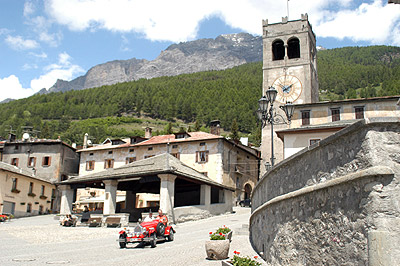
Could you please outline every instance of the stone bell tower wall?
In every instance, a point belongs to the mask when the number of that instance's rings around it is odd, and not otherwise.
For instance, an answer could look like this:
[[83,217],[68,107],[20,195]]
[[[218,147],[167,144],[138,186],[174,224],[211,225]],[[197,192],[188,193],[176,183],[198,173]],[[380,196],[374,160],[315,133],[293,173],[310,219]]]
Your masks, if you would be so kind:
[[254,189],[252,200],[252,214],[250,220],[250,240],[255,250],[271,265],[393,265],[400,261],[400,252],[397,248],[400,243],[400,118],[370,118],[356,123],[282,161],[265,174]]

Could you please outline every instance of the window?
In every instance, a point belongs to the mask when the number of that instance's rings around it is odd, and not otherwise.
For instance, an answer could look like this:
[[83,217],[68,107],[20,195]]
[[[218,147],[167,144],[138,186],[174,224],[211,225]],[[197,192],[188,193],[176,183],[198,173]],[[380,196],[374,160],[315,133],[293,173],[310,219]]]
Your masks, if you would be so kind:
[[144,159],[150,158],[154,156],[155,155],[147,155],[143,157],[145,158]]
[[136,157],[127,157],[126,160],[126,164],[128,164],[136,161]]
[[196,162],[199,163],[204,163],[208,162],[208,153],[210,152],[206,151],[197,151],[196,154]]
[[17,178],[12,178],[12,191],[18,190],[17,189]]
[[319,142],[321,139],[310,139],[309,141],[310,145],[309,143],[310,146]]
[[52,193],[51,197],[54,199],[56,196],[56,190],[54,189],[52,189]]
[[19,159],[17,158],[12,158],[11,161],[11,165],[18,166]]
[[45,191],[45,187],[43,184],[41,187],[41,194],[39,195],[44,196]]
[[108,151],[108,154],[113,154],[113,151]]
[[202,142],[198,145],[203,146],[207,145],[206,144],[205,142]]
[[30,182],[29,189],[29,194],[32,194],[33,192],[33,184],[34,186],[33,182]]
[[282,40],[278,39],[279,40],[275,40],[272,44],[272,52],[273,58],[271,58],[275,61],[276,60],[283,60],[285,55],[285,50],[284,43]]
[[332,122],[339,121],[340,121],[340,109],[338,108],[332,108],[331,110]]
[[43,156],[42,166],[50,166],[51,164],[51,157],[47,156],[45,156],[44,158]]
[[301,111],[302,120],[302,124],[303,126],[306,125],[310,125],[310,111],[308,110],[306,111]]
[[172,153],[170,154],[178,159],[180,159],[180,153]]
[[178,145],[174,144],[176,145],[172,145],[173,150],[174,149],[178,148]]
[[358,119],[364,119],[364,107],[362,106],[358,106],[360,107],[355,107],[355,118]]
[[153,150],[153,147],[149,147],[148,149],[149,151]]
[[115,159],[106,159],[104,164],[104,168],[106,169],[113,168],[114,160]]
[[300,58],[300,44],[299,39],[294,37],[295,38],[291,38],[288,42],[288,49],[287,47],[288,57],[289,59]]
[[28,167],[35,167],[36,163],[36,157],[29,157],[28,160]]
[[89,171],[94,170],[95,166],[95,161],[87,161],[86,164],[86,171]]
[[32,209],[32,205],[33,204],[29,203],[27,205],[27,213],[31,213]]
[[185,134],[183,133],[178,133],[180,134],[176,134],[176,139],[180,139],[185,138]]
[[94,154],[95,153],[90,153],[89,156],[93,156]]
[[134,149],[129,149],[129,153],[133,153],[134,151]]

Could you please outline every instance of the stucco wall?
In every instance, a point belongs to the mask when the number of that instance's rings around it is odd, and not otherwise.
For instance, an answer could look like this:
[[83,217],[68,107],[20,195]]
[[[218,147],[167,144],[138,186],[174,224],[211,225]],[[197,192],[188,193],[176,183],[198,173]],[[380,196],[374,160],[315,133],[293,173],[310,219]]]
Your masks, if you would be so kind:
[[[43,206],[43,212],[46,212],[46,210],[50,210],[52,197],[52,190],[55,189],[55,186],[49,183],[22,175],[8,171],[0,170],[0,213],[5,212],[3,208],[4,202],[15,203],[15,209],[14,216],[19,217],[35,215],[39,214],[39,206]],[[12,192],[12,179],[17,177],[17,190],[19,191]],[[30,182],[33,182],[33,195],[29,196],[28,194],[29,190]],[[31,213],[27,213],[27,205],[31,203],[32,209]],[[41,187],[43,185],[45,186],[44,197],[41,197]]]
[[250,240],[256,251],[272,265],[366,265],[374,261],[380,261],[381,265],[393,265],[400,260],[400,253],[396,247],[400,245],[400,185],[400,118],[386,118],[361,121],[343,130],[283,161],[263,177],[253,192],[252,212],[250,223]]

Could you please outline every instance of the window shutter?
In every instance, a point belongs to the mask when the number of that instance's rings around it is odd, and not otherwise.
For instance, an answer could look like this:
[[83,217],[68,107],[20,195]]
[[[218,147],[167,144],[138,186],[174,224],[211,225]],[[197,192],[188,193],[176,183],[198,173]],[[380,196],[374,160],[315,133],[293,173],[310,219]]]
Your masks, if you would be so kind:
[[196,151],[196,162],[195,160],[196,164],[199,160],[199,153],[200,152]]
[[48,162],[48,166],[52,165],[51,164],[51,157],[49,155],[48,159],[49,157]]
[[206,162],[208,162],[208,156],[209,152],[208,151],[204,152],[206,153]]

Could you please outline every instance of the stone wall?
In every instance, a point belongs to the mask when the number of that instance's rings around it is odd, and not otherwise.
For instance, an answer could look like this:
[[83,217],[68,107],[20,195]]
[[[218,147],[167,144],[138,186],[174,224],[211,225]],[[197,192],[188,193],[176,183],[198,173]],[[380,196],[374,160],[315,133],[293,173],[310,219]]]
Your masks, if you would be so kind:
[[400,184],[400,118],[378,118],[361,121],[335,134],[283,161],[270,171],[260,180],[253,193],[252,212],[250,220],[250,239],[254,248],[269,264],[276,265],[394,265],[400,260],[400,252],[397,248],[400,244]]

